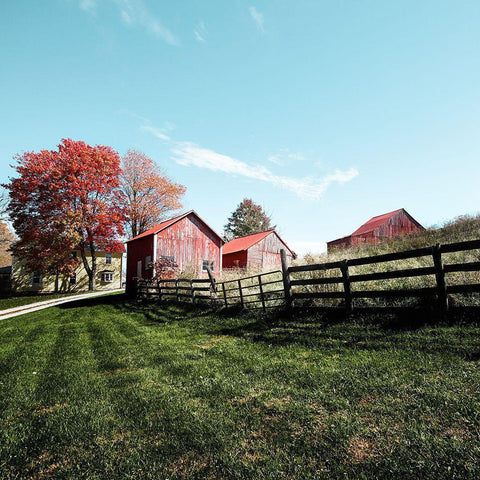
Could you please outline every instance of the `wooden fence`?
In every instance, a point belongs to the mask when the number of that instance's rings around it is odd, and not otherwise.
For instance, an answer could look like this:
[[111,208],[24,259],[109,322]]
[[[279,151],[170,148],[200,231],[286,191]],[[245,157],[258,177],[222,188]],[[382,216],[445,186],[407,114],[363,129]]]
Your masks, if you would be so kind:
[[162,300],[186,301],[195,304],[209,304],[223,306],[227,308],[235,306],[252,309],[261,309],[265,311],[270,308],[284,306],[285,302],[282,275],[280,270],[218,282],[214,279],[187,279],[157,280],[142,280],[138,282],[137,293],[137,298],[156,298]]
[[[464,242],[427,247],[406,251],[318,264],[295,266],[284,268],[285,300],[287,309],[291,309],[301,300],[307,300],[310,304],[319,299],[337,299],[342,301],[342,306],[348,313],[357,308],[356,301],[362,299],[390,299],[425,298],[433,299],[440,310],[445,311],[449,309],[449,295],[454,294],[463,294],[480,293],[480,283],[448,284],[448,274],[456,272],[480,272],[480,261],[453,263],[445,264],[443,255],[480,249],[480,240]],[[429,277],[430,286],[413,288],[389,288],[385,289],[369,288],[373,281],[399,279],[403,281],[413,277]],[[425,259],[430,260],[431,265],[405,269],[388,270],[388,263],[409,259]],[[381,271],[362,273],[351,272],[353,268],[368,265],[375,268],[384,266]],[[332,291],[326,291],[320,288],[316,291],[305,291],[303,287],[334,285],[338,287]],[[298,278],[307,273],[317,272],[331,273],[322,277]],[[355,289],[356,284],[362,284],[362,289]]]
[[[281,250],[282,270],[217,282],[212,276],[208,279],[187,279],[139,281],[137,294],[142,298],[154,296],[160,300],[169,298],[178,301],[187,301],[194,304],[207,302],[226,307],[238,306],[242,308],[266,309],[284,307],[289,311],[299,306],[315,307],[340,308],[349,313],[357,309],[386,306],[380,303],[381,299],[391,301],[415,298],[425,299],[436,304],[438,309],[445,312],[449,309],[451,295],[480,293],[480,261],[459,261],[447,262],[453,256],[445,257],[449,254],[458,254],[480,249],[480,240],[476,240],[443,245],[437,245],[406,251],[318,264],[288,266],[285,251]],[[399,280],[404,283],[415,277],[423,277],[424,286],[412,288],[376,288],[374,283],[383,280]],[[474,283],[449,283],[449,275],[459,272],[477,272]],[[426,265],[409,268],[391,269],[392,262],[411,259]],[[358,268],[368,266],[370,271],[358,273]],[[375,302],[369,306],[365,306],[365,300]]]

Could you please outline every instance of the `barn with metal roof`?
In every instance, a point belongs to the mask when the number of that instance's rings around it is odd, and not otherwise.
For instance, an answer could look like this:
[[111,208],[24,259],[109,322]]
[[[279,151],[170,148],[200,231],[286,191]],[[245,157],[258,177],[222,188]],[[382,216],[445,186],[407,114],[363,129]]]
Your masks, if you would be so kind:
[[169,259],[178,265],[179,273],[186,271],[200,275],[205,272],[207,266],[218,276],[221,270],[223,238],[212,229],[196,212],[192,210],[176,217],[166,220],[132,239],[127,242],[127,258],[126,281],[127,291],[132,291],[138,278],[151,279],[154,273],[152,263],[161,258]]
[[285,249],[287,256],[287,261],[295,259],[296,255],[281,238],[274,229],[237,238],[225,244],[223,248],[223,268],[243,268],[252,267],[264,270],[271,268],[278,268],[281,264],[280,253],[280,249]]
[[329,253],[336,248],[343,248],[365,244],[376,244],[392,237],[414,233],[424,230],[423,226],[408,213],[405,209],[402,208],[391,212],[374,217],[362,225],[350,235],[334,240],[327,242],[327,248]]

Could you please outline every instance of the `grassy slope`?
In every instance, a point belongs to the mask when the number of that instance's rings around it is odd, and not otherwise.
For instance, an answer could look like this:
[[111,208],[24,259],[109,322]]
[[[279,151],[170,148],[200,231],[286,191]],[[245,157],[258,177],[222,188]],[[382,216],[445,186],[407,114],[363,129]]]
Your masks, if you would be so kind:
[[480,327],[476,325],[429,327],[402,330],[377,323],[328,323],[311,319],[269,324],[255,319],[220,317],[213,314],[174,307],[135,307],[124,303],[120,295],[64,305],[0,323],[0,478],[26,477],[131,478],[473,478],[480,477],[479,424],[479,379]]
[[[437,243],[446,244],[476,239],[480,239],[480,215],[460,217],[437,229],[428,229],[419,234],[396,237],[376,245],[364,245],[343,249],[336,249],[329,254],[317,255],[307,254],[295,263],[302,264],[322,263],[402,251],[431,246]],[[405,278],[352,283],[352,290],[385,290],[409,288],[434,287],[436,284],[434,274],[421,276]],[[433,266],[433,260],[431,256],[354,267],[350,267],[349,271],[350,275],[366,274],[383,271],[407,269]],[[457,285],[473,283],[480,283],[480,272],[457,272],[445,274],[447,285]],[[479,250],[474,250],[441,255],[444,264],[475,262],[480,260]],[[466,295],[450,294],[450,301],[451,305],[480,305],[480,294]],[[296,287],[296,291],[343,291],[342,286],[334,284],[330,286]],[[355,306],[377,306],[383,303],[377,299],[354,300]],[[320,276],[326,276],[324,272],[315,272],[304,274],[293,274],[294,278],[316,278]],[[389,305],[415,305],[419,303],[414,299],[388,302]],[[336,277],[341,276],[339,269],[328,270],[326,275]],[[335,299],[321,303],[327,305],[335,305],[340,302]]]

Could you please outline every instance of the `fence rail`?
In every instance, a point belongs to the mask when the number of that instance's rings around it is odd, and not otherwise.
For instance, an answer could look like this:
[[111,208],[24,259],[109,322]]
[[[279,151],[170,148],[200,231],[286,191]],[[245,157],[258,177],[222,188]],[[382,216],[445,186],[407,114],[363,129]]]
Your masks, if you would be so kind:
[[[333,307],[345,309],[347,313],[363,307],[356,302],[381,299],[388,301],[413,298],[432,298],[440,311],[447,311],[450,307],[450,295],[466,295],[480,293],[480,275],[476,275],[477,284],[468,282],[449,284],[449,275],[470,272],[480,272],[480,255],[473,261],[445,263],[446,255],[476,250],[480,250],[480,239],[443,245],[435,245],[412,250],[310,265],[288,266],[285,251],[281,249],[282,270],[278,270],[229,280],[216,281],[210,271],[208,279],[188,279],[184,278],[143,281],[138,281],[138,296],[144,298],[153,296],[161,300],[174,298],[178,301],[188,301],[194,304],[208,302],[226,307],[236,306],[264,310],[281,307],[288,310],[303,305],[329,308]],[[417,286],[410,288],[401,285],[394,288],[379,289],[374,282],[383,281],[405,281],[415,277],[424,277],[424,286]],[[417,266],[413,268],[388,269],[388,262],[412,259],[432,263],[427,266]],[[354,272],[359,267],[374,269],[384,266],[383,271]],[[368,309],[372,309],[372,304],[363,306]]]

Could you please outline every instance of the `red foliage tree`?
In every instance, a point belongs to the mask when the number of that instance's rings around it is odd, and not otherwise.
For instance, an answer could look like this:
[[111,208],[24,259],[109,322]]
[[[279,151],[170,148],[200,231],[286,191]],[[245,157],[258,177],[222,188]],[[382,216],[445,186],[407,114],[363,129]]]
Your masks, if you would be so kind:
[[[56,151],[29,152],[16,156],[18,177],[11,179],[9,184],[4,185],[9,191],[10,199],[9,210],[19,241],[13,246],[13,252],[25,261],[28,267],[40,273],[57,273],[72,274],[79,262],[70,253],[78,247],[82,261],[89,278],[89,290],[95,290],[96,262],[96,250],[105,250],[111,252],[124,251],[118,236],[123,235],[122,224],[125,220],[122,194],[119,189],[120,161],[119,154],[107,146],[90,146],[83,142],[64,139]],[[90,252],[90,262],[86,253]]]
[[174,260],[167,257],[163,257],[152,263],[152,266],[154,270],[154,277],[156,280],[167,279],[171,279],[175,278],[178,274],[178,264]]

